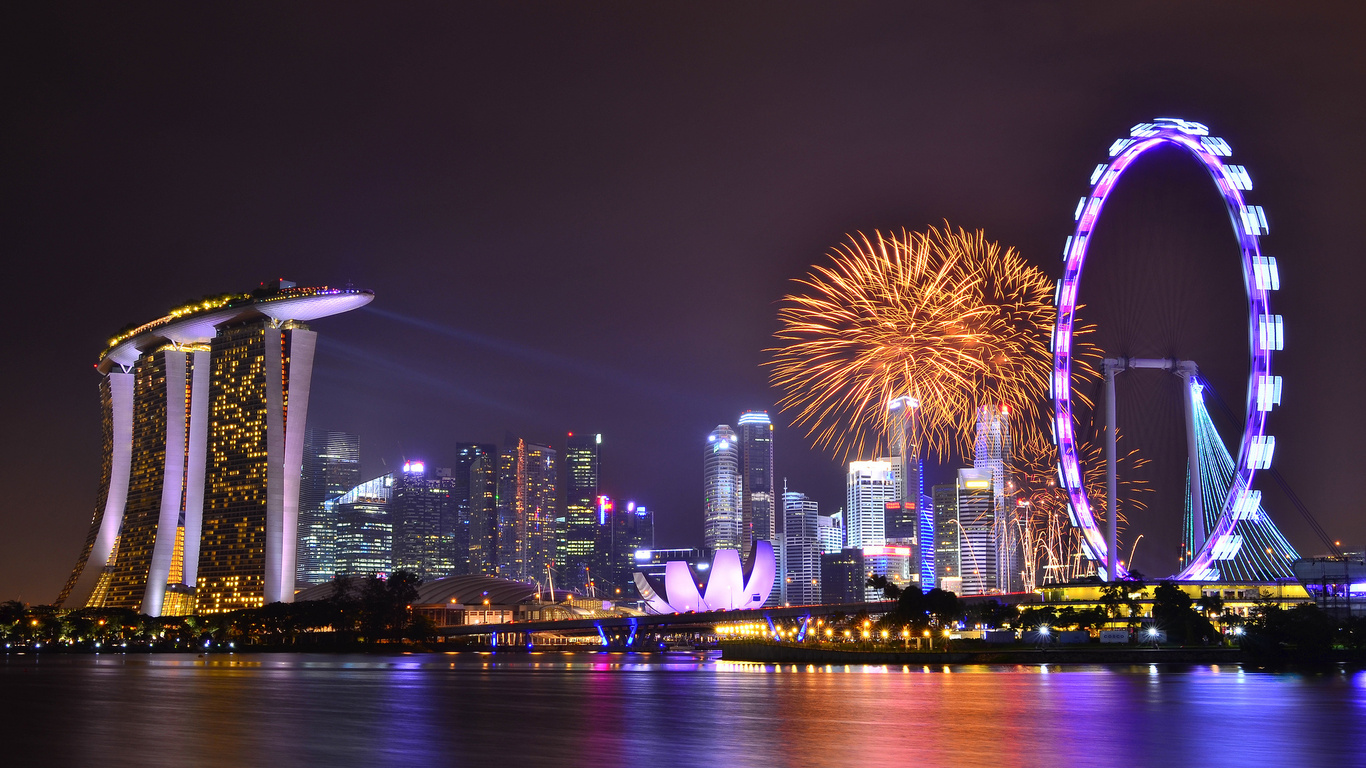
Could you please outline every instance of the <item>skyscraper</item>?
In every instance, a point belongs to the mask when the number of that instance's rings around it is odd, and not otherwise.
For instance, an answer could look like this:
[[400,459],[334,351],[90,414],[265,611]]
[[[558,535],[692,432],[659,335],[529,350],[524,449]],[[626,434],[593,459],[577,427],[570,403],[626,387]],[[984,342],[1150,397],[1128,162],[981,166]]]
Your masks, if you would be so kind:
[[738,421],[742,479],[741,523],[742,527],[741,551],[748,552],[753,539],[775,541],[782,530],[783,521],[775,508],[773,427],[767,412],[750,410],[741,414]]
[[423,460],[405,461],[400,472],[395,473],[388,505],[389,518],[393,528],[393,569],[411,571],[424,581],[447,577],[453,574],[457,525],[457,508],[454,497],[455,483],[450,468],[427,467]]
[[885,461],[850,461],[847,478],[846,535],[847,548],[860,548],[886,545],[885,524],[887,503],[896,501],[898,496],[897,485],[892,463]]
[[613,599],[626,599],[636,595],[633,576],[636,566],[636,552],[654,549],[654,535],[653,514],[644,506],[632,501],[616,502],[606,496],[599,496],[600,515],[606,540],[605,553],[605,568],[603,574],[595,579],[598,585],[597,594]]
[[597,507],[599,492],[599,451],[602,440],[601,434],[578,434],[570,433],[566,440],[565,525],[563,534],[564,546],[564,561],[557,572],[565,588],[580,591],[586,590],[592,572],[599,568],[596,555],[599,538],[599,516]]
[[704,447],[704,547],[713,551],[721,549],[739,549],[744,541],[743,522],[741,518],[742,484],[739,449],[734,431],[727,425],[718,425],[710,434]]
[[958,481],[952,484],[935,485],[932,489],[935,524],[934,540],[935,550],[935,577],[931,586],[958,593],[962,591],[960,567],[960,531],[958,527]]
[[[475,465],[480,456],[497,456],[497,448],[490,444],[462,442],[456,444],[456,460],[452,470],[452,496],[455,508],[454,554],[452,564],[454,573],[458,575],[473,573],[487,575],[492,573],[483,569],[483,564],[490,557],[486,553],[488,532],[496,529],[496,520],[488,519],[486,507],[481,503],[485,493],[491,500],[496,494],[496,485],[484,476],[475,477]],[[483,515],[477,517],[476,509]]]
[[998,567],[998,587],[1003,593],[1022,590],[1022,577],[1020,571],[1020,544],[1018,510],[1016,504],[1012,460],[1012,441],[1009,423],[1010,413],[1008,406],[981,406],[978,410],[973,468],[990,471],[993,490],[993,539],[997,549],[996,560]]
[[296,570],[299,491],[315,334],[303,323],[367,304],[374,294],[349,289],[301,288],[282,280],[251,293],[210,297],[114,337],[100,359],[101,401],[104,413],[102,485],[86,543],[57,603],[133,608],[150,615],[161,615],[168,590],[205,613],[292,600]]
[[500,455],[492,445],[484,446],[480,445],[472,454],[470,465],[469,517],[470,543],[469,547],[470,573],[495,577],[499,572],[499,523],[498,486]]
[[359,437],[350,433],[309,428],[305,432],[299,507],[298,550],[296,569],[296,582],[301,585],[326,583],[336,574],[335,549],[336,520],[324,503],[329,499],[335,498],[360,484]]
[[498,552],[497,575],[502,578],[520,581],[526,577],[527,567],[527,510],[528,506],[527,461],[527,445],[524,440],[509,434],[499,458],[497,489],[498,521],[497,546]]
[[990,469],[959,469],[957,481],[957,506],[956,515],[959,540],[959,565],[962,588],[961,594],[965,596],[1001,593],[999,581],[996,515],[994,505],[994,490]]
[[809,605],[819,603],[821,598],[820,574],[822,548],[821,544],[820,519],[817,502],[800,492],[784,491],[783,497],[784,537],[785,542],[784,561],[782,565],[781,582],[786,588],[784,602],[793,605]]
[[841,511],[828,516],[820,515],[817,521],[817,533],[821,553],[837,553],[845,547],[845,535],[843,521],[843,512]]
[[343,495],[325,502],[331,516],[337,520],[336,540],[336,575],[355,578],[374,576],[387,577],[393,570],[393,528],[388,509],[394,483],[393,474],[385,474],[360,484]]
[[557,492],[557,455],[554,449],[546,445],[528,444],[526,448],[526,478],[527,486],[525,571],[521,580],[549,585],[551,570],[556,568],[557,531],[555,525],[559,507]]

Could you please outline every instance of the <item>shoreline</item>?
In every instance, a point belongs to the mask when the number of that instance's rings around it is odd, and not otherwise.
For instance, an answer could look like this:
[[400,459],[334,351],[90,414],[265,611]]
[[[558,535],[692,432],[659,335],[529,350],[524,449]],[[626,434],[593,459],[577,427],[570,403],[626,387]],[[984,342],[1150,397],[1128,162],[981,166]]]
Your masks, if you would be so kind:
[[[1240,648],[1214,647],[1136,648],[1132,647],[1106,648],[1012,648],[951,651],[871,651],[805,647],[764,643],[722,643],[721,658],[727,661],[766,663],[829,664],[965,665],[986,664],[1244,664],[1264,665],[1272,660],[1257,657]],[[1321,661],[1327,663],[1361,663],[1362,659],[1345,652],[1335,653]],[[1302,660],[1290,658],[1276,661],[1302,663]]]

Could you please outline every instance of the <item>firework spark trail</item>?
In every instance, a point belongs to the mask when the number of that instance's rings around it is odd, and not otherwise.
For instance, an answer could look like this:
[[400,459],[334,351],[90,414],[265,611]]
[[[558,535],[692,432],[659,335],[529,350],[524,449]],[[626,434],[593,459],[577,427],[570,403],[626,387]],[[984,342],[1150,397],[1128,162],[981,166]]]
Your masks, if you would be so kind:
[[[855,235],[832,251],[833,264],[814,267],[811,275],[796,281],[803,289],[785,298],[779,313],[778,346],[770,350],[770,381],[785,392],[779,404],[814,441],[840,458],[878,456],[887,447],[889,399],[909,394],[919,401],[916,438],[923,454],[942,460],[971,454],[977,406],[1008,404],[1012,409],[1017,449],[1028,455],[1049,449],[1047,424],[1053,280],[1014,251],[986,240],[981,231],[954,230],[947,224],[918,233]],[[1084,341],[1085,329],[1074,343],[1074,378],[1095,378],[1095,351]]]
[[[1018,470],[1018,497],[1021,502],[1020,534],[1026,556],[1025,580],[1041,573],[1043,583],[1070,581],[1089,574],[1093,564],[1084,557],[1081,531],[1071,525],[1067,510],[1068,494],[1058,485],[1056,448],[1045,452],[1027,455]],[[1121,509],[1131,512],[1147,509],[1145,498],[1153,489],[1136,472],[1150,463],[1136,448],[1118,455],[1119,497]],[[1102,524],[1108,514],[1104,456],[1101,442],[1083,441],[1080,445],[1084,484],[1098,522]],[[1127,515],[1121,510],[1118,519],[1121,532],[1127,527]],[[1117,445],[1124,439],[1120,431],[1117,435]]]

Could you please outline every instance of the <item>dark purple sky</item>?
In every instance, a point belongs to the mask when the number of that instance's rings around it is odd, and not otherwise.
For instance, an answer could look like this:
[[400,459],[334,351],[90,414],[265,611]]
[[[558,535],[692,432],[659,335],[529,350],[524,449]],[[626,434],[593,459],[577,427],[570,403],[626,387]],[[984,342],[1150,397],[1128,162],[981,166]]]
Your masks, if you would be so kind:
[[[0,598],[51,601],[79,552],[95,499],[100,454],[95,359],[111,332],[205,293],[247,289],[270,277],[373,288],[374,309],[322,320],[310,424],[360,432],[367,474],[404,455],[449,463],[456,440],[501,441],[505,430],[559,444],[567,430],[602,432],[604,487],[657,509],[660,545],[700,542],[702,441],[713,425],[775,402],[761,367],[780,295],[848,231],[953,222],[1017,247],[1052,273],[1090,171],[1132,123],[1167,114],[1207,122],[1252,173],[1284,279],[1276,306],[1288,319],[1284,407],[1272,416],[1279,467],[1331,533],[1362,543],[1361,300],[1362,126],[1366,124],[1366,24],[1357,3],[1153,3],[967,3],[933,14],[903,4],[529,4],[477,8],[408,4],[367,13],[325,5],[81,9],[39,4],[4,14],[3,216],[6,312],[0,536]],[[1241,408],[1246,346],[1234,243],[1209,181],[1182,159],[1156,156],[1134,171],[1102,222],[1083,294],[1122,353],[1197,356],[1235,408]],[[777,473],[833,511],[842,502],[843,470],[781,422],[777,434]],[[1160,571],[1176,540],[1170,434],[1150,429],[1162,510],[1139,522]],[[1272,515],[1305,553],[1322,549],[1293,511],[1268,492]],[[1121,420],[1155,423],[1178,411],[1154,393],[1121,408]]]

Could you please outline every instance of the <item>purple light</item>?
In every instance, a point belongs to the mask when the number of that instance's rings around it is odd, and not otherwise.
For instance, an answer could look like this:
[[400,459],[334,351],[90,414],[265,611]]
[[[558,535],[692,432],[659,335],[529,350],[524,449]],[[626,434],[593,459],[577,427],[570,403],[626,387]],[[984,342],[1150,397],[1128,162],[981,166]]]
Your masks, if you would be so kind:
[[[1077,293],[1087,251],[1089,236],[1120,176],[1140,154],[1163,144],[1173,144],[1192,154],[1205,166],[1223,197],[1240,248],[1248,297],[1250,336],[1256,341],[1263,317],[1272,317],[1269,307],[1270,280],[1257,278],[1256,265],[1267,263],[1260,254],[1259,237],[1267,232],[1264,212],[1258,206],[1248,206],[1242,193],[1252,185],[1244,167],[1225,165],[1219,157],[1231,154],[1226,141],[1209,135],[1204,125],[1171,118],[1162,118],[1135,126],[1130,137],[1111,144],[1112,159],[1092,173],[1092,191],[1077,204],[1077,224],[1065,252],[1064,281],[1058,293],[1053,368],[1055,374],[1053,386],[1056,425],[1054,438],[1059,450],[1060,476],[1088,548],[1094,554],[1103,572],[1109,557],[1103,535],[1092,514],[1083,483],[1077,446],[1072,437],[1073,417],[1070,396],[1072,336]],[[1234,505],[1242,493],[1251,488],[1256,466],[1267,463],[1252,454],[1254,445],[1265,445],[1266,410],[1259,410],[1255,391],[1250,390],[1235,475],[1218,520],[1200,549],[1177,578],[1192,580],[1210,578],[1215,558],[1214,546],[1232,532],[1236,521]],[[1252,343],[1250,387],[1271,373],[1271,350],[1280,348],[1279,343]],[[1121,565],[1115,571],[1122,579],[1128,572]],[[1276,325],[1276,342],[1281,337]]]

